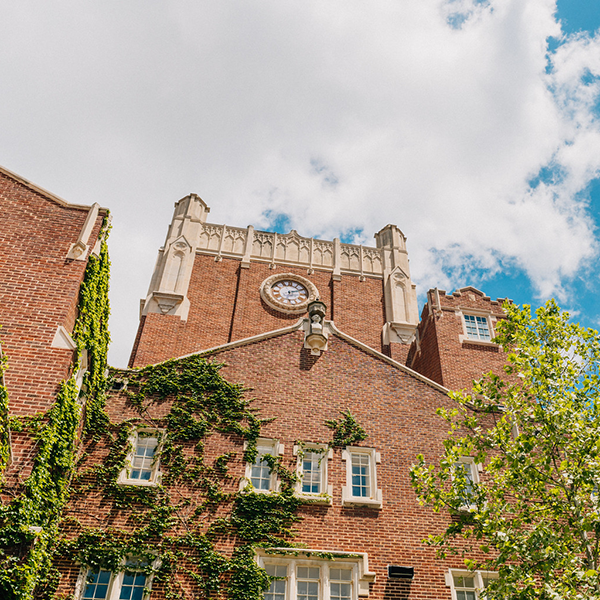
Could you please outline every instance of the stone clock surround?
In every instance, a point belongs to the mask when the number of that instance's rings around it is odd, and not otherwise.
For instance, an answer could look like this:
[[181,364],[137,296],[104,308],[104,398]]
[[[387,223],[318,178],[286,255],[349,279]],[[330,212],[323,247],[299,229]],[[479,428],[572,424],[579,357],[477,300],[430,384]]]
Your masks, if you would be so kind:
[[[313,282],[308,279],[293,273],[279,273],[271,276],[264,280],[260,287],[260,294],[262,299],[272,308],[283,313],[290,314],[303,314],[306,310],[309,303],[319,299],[319,293],[317,288]],[[302,285],[308,291],[308,296],[306,300],[300,304],[296,305],[291,305],[281,302],[272,294],[272,287],[278,282],[287,280],[296,282]]]

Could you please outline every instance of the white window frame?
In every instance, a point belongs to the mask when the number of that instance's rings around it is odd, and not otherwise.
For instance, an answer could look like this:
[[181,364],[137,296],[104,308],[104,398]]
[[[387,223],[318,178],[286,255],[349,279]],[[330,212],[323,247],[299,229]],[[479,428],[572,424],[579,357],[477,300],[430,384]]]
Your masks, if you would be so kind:
[[[127,561],[133,559],[129,556],[122,561],[123,570],[116,572],[110,572],[110,578],[107,591],[106,600],[118,600],[121,590],[125,573],[138,573],[142,571],[138,568],[126,569]],[[81,566],[75,589],[74,597],[78,600],[82,600],[86,588],[88,573],[94,569],[86,566]],[[161,561],[157,558],[152,563],[152,568],[153,572],[146,575],[143,598],[147,600],[150,595],[154,573],[160,566]],[[109,569],[99,569],[105,571]]]
[[[496,317],[488,311],[484,311],[475,309],[462,309],[456,313],[460,316],[463,329],[463,333],[459,335],[459,340],[461,344],[466,344],[464,343],[479,345],[498,347],[498,345],[492,341],[495,336],[495,332],[494,325],[496,321]],[[484,340],[477,338],[473,338],[469,337],[465,315],[482,318],[486,319],[490,338],[489,340]]]
[[[302,500],[311,503],[332,505],[333,491],[333,486],[328,483],[328,461],[333,458],[333,450],[324,444],[307,442],[299,445],[294,445],[293,450],[293,455],[297,457],[297,474],[298,478],[295,488],[295,495]],[[302,490],[303,484],[303,460],[306,452],[314,452],[320,455],[320,488],[322,491],[318,493],[305,492]]]
[[[454,463],[457,464],[468,465],[470,470],[471,476],[471,481],[475,487],[480,481],[479,474],[482,470],[482,464],[476,463],[472,457],[464,456]],[[464,504],[459,509],[466,511],[477,509],[475,504]],[[451,478],[454,479],[454,473]]]
[[[137,428],[130,434],[129,441],[130,450],[127,456],[124,467],[119,476],[117,483],[125,485],[146,486],[155,486],[160,485],[162,478],[162,474],[159,469],[160,465],[160,453],[164,431],[159,429]],[[133,469],[133,462],[139,437],[139,434],[150,435],[155,434],[159,441],[157,445],[153,462],[151,475],[149,480],[132,479],[128,476]]]
[[470,571],[462,569],[449,569],[445,576],[445,580],[446,586],[451,588],[452,600],[457,600],[457,591],[454,584],[454,577],[473,577],[474,579],[475,588],[474,588],[476,599],[479,600],[481,591],[485,590],[485,580],[498,579],[498,573],[491,571]]
[[[255,463],[246,462],[245,475],[240,482],[240,491],[259,493],[267,493],[278,492],[280,488],[280,483],[275,472],[271,470],[270,477],[269,490],[259,489],[255,488],[252,483],[252,468]],[[285,449],[284,444],[280,443],[278,439],[264,438],[258,438],[256,443],[257,451],[266,450],[263,454],[269,454],[275,457],[283,456]],[[244,442],[244,450],[247,449],[248,443]]]
[[[382,492],[377,486],[377,470],[376,465],[381,462],[381,458],[380,453],[373,448],[357,447],[348,446],[342,452],[342,460],[346,462],[346,486],[342,486],[342,505],[347,506],[369,506],[375,508],[382,508]],[[352,476],[352,457],[358,455],[367,456],[369,460],[369,465],[370,495],[367,497],[353,495]]]
[[[320,583],[319,600],[330,600],[329,575],[330,569],[346,569],[352,571],[352,600],[369,596],[369,583],[375,581],[375,573],[369,571],[368,554],[363,552],[350,552],[296,548],[273,548],[269,549],[257,549],[256,561],[263,569],[267,565],[287,565],[286,589],[285,596],[286,600],[296,600],[297,596],[296,577],[296,567],[320,567]],[[324,554],[330,555],[331,559],[317,557]]]

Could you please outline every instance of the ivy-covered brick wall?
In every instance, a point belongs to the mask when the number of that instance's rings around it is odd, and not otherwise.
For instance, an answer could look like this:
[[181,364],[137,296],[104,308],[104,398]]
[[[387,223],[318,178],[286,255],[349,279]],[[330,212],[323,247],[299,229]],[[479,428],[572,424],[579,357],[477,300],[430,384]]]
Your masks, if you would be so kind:
[[[77,239],[88,213],[87,207],[74,207],[64,206],[5,174],[0,172],[0,301],[0,344],[4,353],[8,357],[10,366],[4,377],[10,396],[11,414],[29,416],[48,409],[54,401],[60,382],[69,376],[74,354],[68,350],[51,347],[57,327],[61,325],[71,332],[76,318],[80,287],[87,262],[65,259],[70,247]],[[105,214],[98,214],[90,239],[93,245],[97,239]]]
[[[90,208],[71,205],[2,170],[0,174],[0,198],[3,207],[0,231],[0,302],[3,306],[0,334],[0,526],[0,597],[10,600],[25,600],[49,593],[54,589],[59,574],[52,567],[60,523],[67,501],[81,434],[85,428],[85,415],[103,412],[108,334],[108,297],[109,262],[105,238],[108,228],[106,211],[100,210],[87,241],[90,248],[101,238],[99,255],[85,255],[86,260],[75,261],[66,258],[70,247],[77,240]],[[75,345],[73,350],[52,347],[52,342],[59,325],[71,334]],[[82,381],[75,378],[83,364],[87,352],[88,371]]]
[[[95,439],[88,438],[63,524],[59,565],[63,576],[57,591],[66,594],[74,589],[83,566],[122,569],[124,556],[160,557],[152,588],[151,599],[219,597],[249,600],[260,597],[268,580],[255,563],[256,548],[291,546],[309,548],[325,555],[330,551],[368,554],[370,568],[377,573],[368,597],[374,600],[451,598],[443,576],[449,567],[462,567],[460,556],[441,562],[421,540],[444,525],[446,518],[419,507],[410,485],[409,468],[418,452],[435,457],[447,432],[434,410],[450,403],[443,391],[343,339],[331,335],[327,352],[312,358],[303,347],[303,333],[293,332],[237,347],[172,361],[140,370],[113,372],[114,381],[127,381],[127,389],[111,391],[106,407],[112,425]],[[162,430],[165,442],[161,455],[162,485],[150,488],[116,483],[125,463],[130,432],[139,427]],[[377,486],[382,490],[382,507],[343,506],[342,487],[348,484],[342,453],[346,445],[373,448],[382,455],[377,468]],[[327,458],[332,495],[330,504],[302,503],[294,493],[297,459],[292,449],[310,441],[332,449],[332,459]],[[284,454],[272,460],[282,486],[278,493],[262,494],[239,490],[249,453],[257,436],[282,442]],[[415,567],[415,580],[409,584],[387,578],[389,563]]]

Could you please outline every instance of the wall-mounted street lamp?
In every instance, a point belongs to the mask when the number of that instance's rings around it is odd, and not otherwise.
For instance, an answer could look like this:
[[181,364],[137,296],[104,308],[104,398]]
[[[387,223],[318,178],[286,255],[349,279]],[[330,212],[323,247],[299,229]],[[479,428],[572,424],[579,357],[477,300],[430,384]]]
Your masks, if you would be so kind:
[[312,355],[320,355],[321,352],[327,349],[328,331],[325,324],[326,305],[319,300],[311,302],[308,306],[308,326],[305,330],[305,334],[304,347],[310,349]]

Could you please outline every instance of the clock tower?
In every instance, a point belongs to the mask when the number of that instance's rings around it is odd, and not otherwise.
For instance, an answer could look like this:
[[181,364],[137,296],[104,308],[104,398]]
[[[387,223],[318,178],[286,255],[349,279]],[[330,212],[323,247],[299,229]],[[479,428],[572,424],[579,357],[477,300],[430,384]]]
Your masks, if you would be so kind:
[[245,228],[206,222],[210,209],[198,195],[191,194],[177,202],[165,244],[160,251],[147,296],[141,302],[140,323],[129,366],[139,367],[286,327],[306,314],[309,303],[318,299],[326,305],[329,319],[356,339],[400,362],[405,362],[418,322],[416,290],[411,280],[405,235],[394,225],[388,225],[375,234],[376,247],[341,243],[338,237],[331,241],[304,237],[293,230],[286,234],[256,230],[251,225]]

